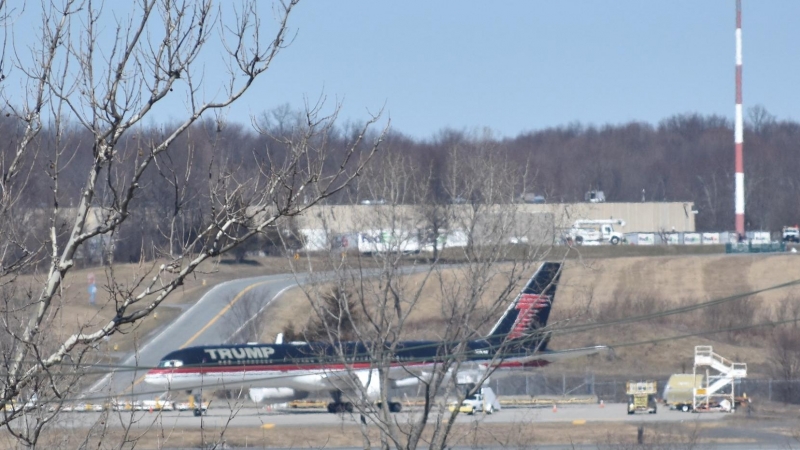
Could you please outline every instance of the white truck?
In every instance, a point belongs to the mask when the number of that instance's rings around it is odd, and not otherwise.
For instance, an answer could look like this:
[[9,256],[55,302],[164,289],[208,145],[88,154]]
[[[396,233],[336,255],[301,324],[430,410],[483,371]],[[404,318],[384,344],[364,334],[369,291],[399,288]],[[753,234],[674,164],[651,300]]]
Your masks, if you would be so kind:
[[614,224],[621,227],[625,226],[625,221],[618,219],[606,219],[604,220],[576,220],[568,232],[566,238],[568,242],[573,242],[578,245],[608,243],[615,245],[626,240],[623,234],[614,230]]
[[800,242],[800,227],[796,226],[787,226],[782,228],[782,241],[787,242],[792,242],[796,243]]
[[456,407],[459,407],[460,412],[472,415],[478,412],[483,412],[487,414],[490,414],[501,409],[499,401],[491,388],[483,387],[474,394],[465,398],[459,406],[457,402],[451,403],[450,408],[451,412],[455,411]]

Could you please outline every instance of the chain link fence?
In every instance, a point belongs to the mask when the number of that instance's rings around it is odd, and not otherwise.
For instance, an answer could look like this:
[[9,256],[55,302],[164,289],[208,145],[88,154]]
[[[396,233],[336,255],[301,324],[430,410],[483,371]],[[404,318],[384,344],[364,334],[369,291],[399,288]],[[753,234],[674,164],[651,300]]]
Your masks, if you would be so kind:
[[[516,374],[498,377],[494,376],[484,385],[492,388],[498,396],[563,396],[568,397],[573,396],[596,395],[598,399],[607,402],[627,402],[626,381],[643,381],[637,378],[625,379],[596,376],[592,373],[581,375],[530,373],[528,374]],[[764,400],[795,404],[800,404],[800,380],[745,379],[737,382],[735,388],[737,397],[744,394],[757,401]],[[657,381],[660,393],[666,385],[669,377],[646,377],[647,380]],[[415,395],[411,390],[402,390],[409,395]]]

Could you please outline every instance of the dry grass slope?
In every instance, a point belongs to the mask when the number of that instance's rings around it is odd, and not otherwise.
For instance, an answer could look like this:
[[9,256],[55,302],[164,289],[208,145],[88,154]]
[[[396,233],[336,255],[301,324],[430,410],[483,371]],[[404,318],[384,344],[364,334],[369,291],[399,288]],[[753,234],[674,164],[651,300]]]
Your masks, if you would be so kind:
[[[720,332],[679,339],[668,338],[779,319],[776,310],[787,299],[800,298],[800,287],[776,289],[714,307],[652,320],[623,325],[601,326],[605,322],[652,313],[767,288],[800,279],[800,266],[797,255],[701,255],[567,260],[550,322],[557,328],[578,324],[599,324],[598,328],[588,332],[560,334],[552,339],[551,348],[555,349],[604,344],[615,347],[614,356],[581,359],[562,364],[552,370],[581,372],[590,369],[600,374],[627,376],[663,375],[690,369],[694,345],[713,345],[716,351],[730,359],[749,363],[751,374],[767,374],[767,328],[756,328],[738,333]],[[424,301],[418,305],[406,330],[406,339],[437,339],[436,326],[448,317],[442,306],[438,279],[432,276],[423,290]],[[262,338],[270,341],[289,321],[300,329],[311,311],[304,293],[295,289],[279,299],[268,313],[270,317]],[[444,282],[451,283],[463,274],[450,269],[443,276]],[[422,281],[422,274],[408,277],[408,288],[414,288]],[[493,285],[496,289],[502,285],[502,270]],[[493,321],[483,324],[484,331],[491,327]]]
[[[799,255],[787,254],[767,255],[732,255],[648,256],[567,260],[551,318],[551,324],[561,326],[579,323],[596,323],[658,311],[760,289],[800,279]],[[709,309],[658,320],[621,326],[602,327],[587,333],[573,333],[556,336],[551,343],[553,349],[598,344],[616,345],[616,359],[600,358],[578,360],[559,366],[558,370],[584,371],[588,367],[602,373],[658,374],[671,373],[691,365],[693,346],[710,344],[727,357],[749,362],[752,374],[766,373],[765,329],[757,329],[750,333],[724,333],[631,346],[624,345],[710,330],[709,323],[717,327],[779,319],[777,310],[783,302],[800,299],[800,286],[759,293],[744,302],[739,301]],[[110,339],[109,348],[122,352],[133,347],[134,343],[175,318],[184,305],[191,303],[216,284],[230,279],[290,271],[289,264],[284,258],[263,258],[255,264],[235,265],[228,264],[208,265],[165,303],[157,318],[151,317]],[[99,268],[78,270],[70,273],[57,315],[52,322],[53,337],[63,339],[65,334],[82,326],[95,326],[111,319],[114,309],[108,293],[101,289],[98,293],[97,306],[89,306],[86,296],[88,272],[94,273],[99,287],[111,280],[123,286],[154,266],[118,265],[112,273]],[[439,277],[433,276],[422,287],[422,299],[413,312],[404,337],[410,339],[437,339],[436,326],[447,319],[447,312],[443,310]],[[265,312],[267,318],[262,335],[263,341],[270,341],[290,322],[300,329],[312,312],[303,292],[297,289],[287,293]],[[454,270],[442,271],[441,280],[446,284],[457,284],[464,274]],[[489,288],[485,298],[491,298],[503,283],[503,274],[501,267]],[[420,287],[424,275],[408,276],[405,289],[413,290]],[[34,286],[35,275],[16,280],[20,287]],[[493,323],[494,318],[479,324],[481,331],[487,331]]]

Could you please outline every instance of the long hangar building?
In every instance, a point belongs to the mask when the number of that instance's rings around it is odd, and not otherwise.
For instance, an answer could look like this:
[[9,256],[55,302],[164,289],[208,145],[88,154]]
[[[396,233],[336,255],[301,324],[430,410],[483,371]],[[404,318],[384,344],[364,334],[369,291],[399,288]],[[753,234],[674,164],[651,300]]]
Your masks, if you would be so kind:
[[[582,203],[556,203],[534,204],[521,203],[508,205],[480,205],[475,209],[467,204],[447,205],[447,215],[451,216],[450,227],[457,227],[456,223],[475,217],[486,226],[494,220],[507,220],[513,222],[520,233],[533,232],[538,236],[531,236],[532,241],[552,239],[561,230],[568,228],[577,220],[619,219],[626,223],[620,230],[625,233],[695,232],[694,204],[690,202]],[[406,229],[425,228],[430,222],[433,207],[424,205],[316,205],[296,218],[295,226],[301,231],[324,230],[329,234],[351,233],[371,229],[401,228]],[[441,209],[438,214],[444,214]]]

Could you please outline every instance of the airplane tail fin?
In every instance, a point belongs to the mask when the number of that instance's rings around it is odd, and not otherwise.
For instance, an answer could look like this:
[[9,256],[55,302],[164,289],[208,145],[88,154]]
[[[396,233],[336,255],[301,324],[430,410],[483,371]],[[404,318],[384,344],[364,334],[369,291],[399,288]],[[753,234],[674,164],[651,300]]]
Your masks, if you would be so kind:
[[508,342],[530,349],[545,350],[547,345],[548,335],[536,331],[546,326],[561,273],[562,263],[545,262],[537,270],[520,293],[510,305],[486,338],[490,342],[494,345],[498,345]]

